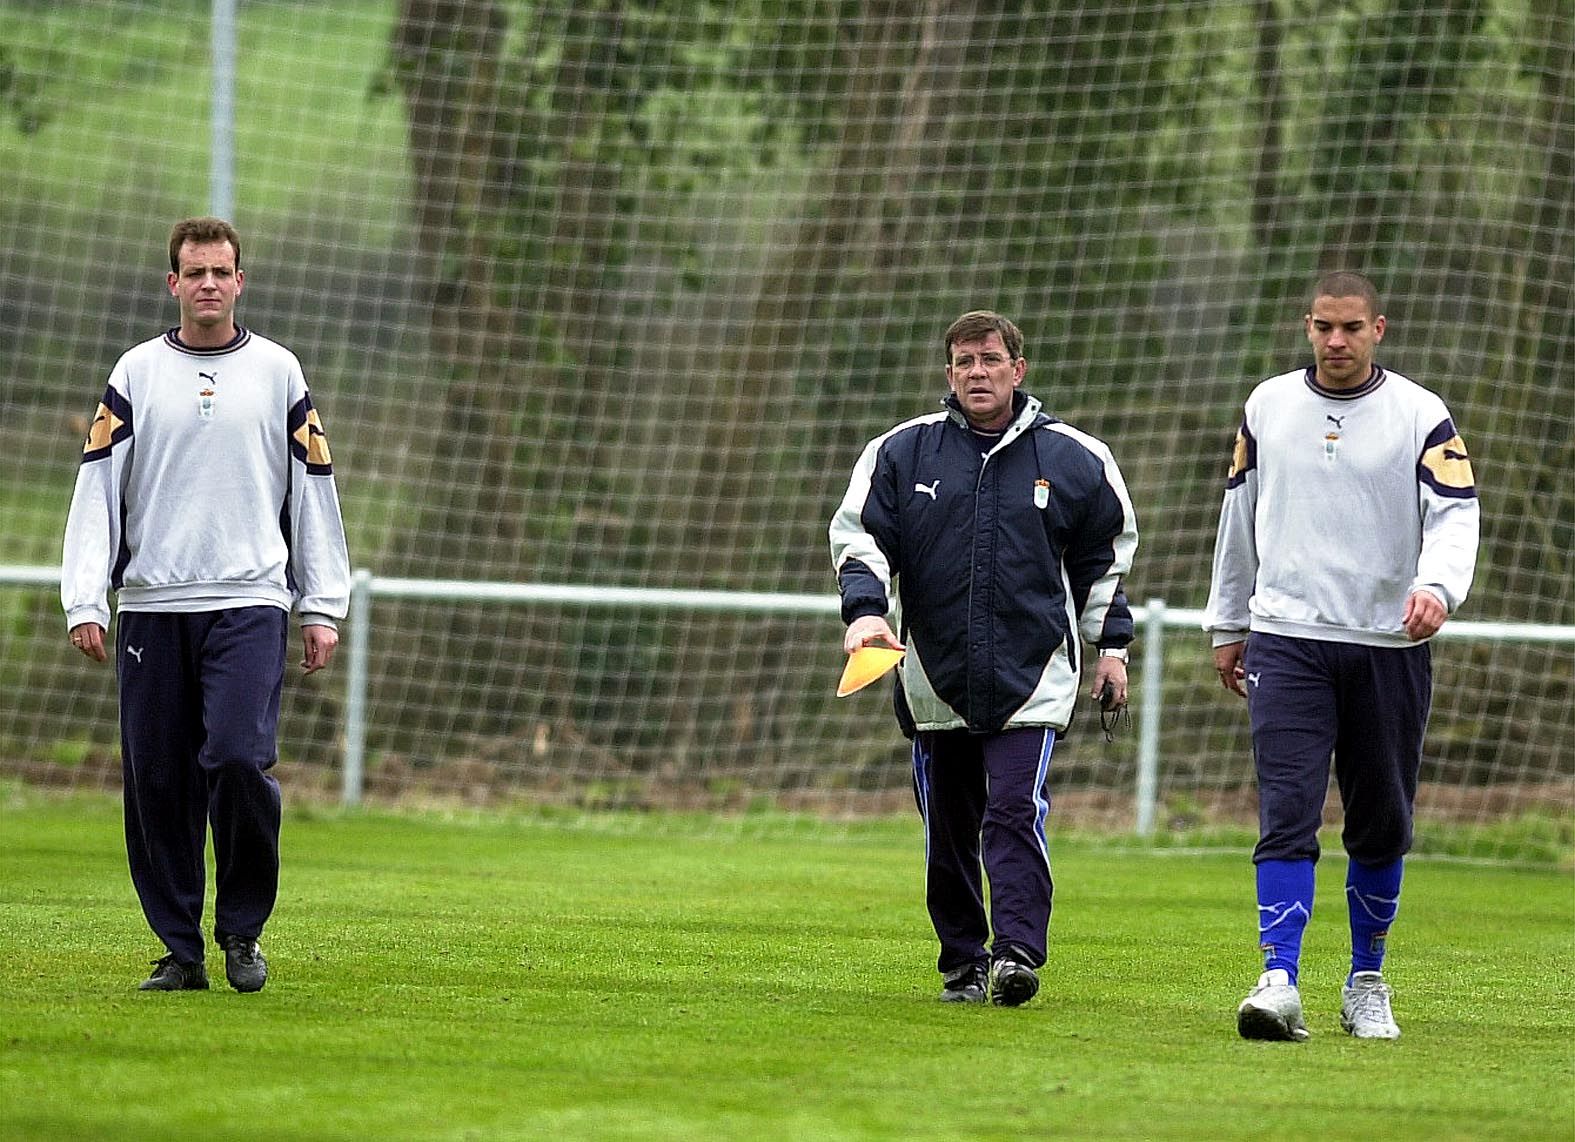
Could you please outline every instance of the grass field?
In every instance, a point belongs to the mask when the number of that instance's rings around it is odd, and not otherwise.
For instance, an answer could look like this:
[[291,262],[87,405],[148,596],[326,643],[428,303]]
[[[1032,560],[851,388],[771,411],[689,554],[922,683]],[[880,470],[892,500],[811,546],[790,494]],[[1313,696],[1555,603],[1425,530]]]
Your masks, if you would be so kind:
[[7,1139],[216,1137],[312,1138],[805,1139],[1127,1138],[1142,1139],[1548,1139],[1575,1134],[1575,888],[1569,874],[1413,861],[1389,967],[1404,1037],[1397,1043],[1357,1043],[1337,1031],[1345,939],[1337,860],[1325,867],[1302,975],[1313,1039],[1305,1045],[1247,1043],[1235,1037],[1232,1008],[1257,972],[1247,857],[1149,853],[1056,841],[1057,909],[1041,997],[1021,1010],[938,1005],[932,939],[922,910],[917,821],[762,832],[635,817],[578,829],[531,820],[291,813],[285,824],[285,886],[265,943],[275,975],[263,993],[243,997],[224,987],[217,954],[215,991],[169,995],[135,991],[157,949],[144,927],[124,870],[117,806],[103,799],[49,799],[0,790],[0,1136]]

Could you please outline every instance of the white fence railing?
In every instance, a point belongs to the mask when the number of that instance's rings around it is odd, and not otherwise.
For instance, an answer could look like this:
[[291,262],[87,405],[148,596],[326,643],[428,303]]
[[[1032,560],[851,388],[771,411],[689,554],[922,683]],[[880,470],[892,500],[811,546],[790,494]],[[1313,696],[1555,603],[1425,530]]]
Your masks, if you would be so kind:
[[[593,607],[640,607],[671,610],[839,616],[837,595],[785,594],[676,589],[510,583],[379,577],[362,568],[353,575],[349,617],[343,637],[346,718],[342,762],[342,801],[355,806],[362,798],[367,721],[368,653],[373,598],[499,603],[507,605],[572,604]],[[1198,632],[1203,617],[1200,609],[1171,608],[1161,599],[1132,607],[1140,632],[1137,650],[1140,685],[1133,690],[1132,710],[1139,727],[1135,793],[1135,831],[1144,837],[1153,833],[1157,803],[1160,729],[1163,718],[1164,643],[1167,629],[1178,628]],[[1446,625],[1437,637],[1453,640],[1575,644],[1575,626],[1457,620]],[[0,586],[59,586],[60,568],[48,566],[0,565]]]

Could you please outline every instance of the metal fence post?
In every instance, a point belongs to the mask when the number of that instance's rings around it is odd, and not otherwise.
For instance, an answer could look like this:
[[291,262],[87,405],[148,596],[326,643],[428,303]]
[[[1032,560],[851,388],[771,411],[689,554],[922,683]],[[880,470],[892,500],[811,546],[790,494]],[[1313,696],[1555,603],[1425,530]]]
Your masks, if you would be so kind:
[[210,177],[210,212],[218,217],[234,221],[234,135],[235,77],[237,50],[237,18],[238,0],[214,0],[211,6]]
[[1158,777],[1160,727],[1163,719],[1163,701],[1166,607],[1164,600],[1155,598],[1147,602],[1143,624],[1141,701],[1139,705],[1139,736],[1136,781],[1136,834],[1141,837],[1152,836],[1155,824]]
[[357,806],[362,798],[366,726],[366,698],[368,687],[368,651],[371,633],[370,626],[372,574],[366,569],[359,569],[353,574],[349,605],[349,628],[347,635],[346,707],[342,802],[345,807]]

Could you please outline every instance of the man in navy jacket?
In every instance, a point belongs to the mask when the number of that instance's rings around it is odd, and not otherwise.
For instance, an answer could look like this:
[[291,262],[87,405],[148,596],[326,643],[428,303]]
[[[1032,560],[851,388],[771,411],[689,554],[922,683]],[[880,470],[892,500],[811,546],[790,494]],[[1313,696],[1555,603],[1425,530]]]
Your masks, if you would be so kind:
[[[1111,687],[1116,704],[1127,699],[1126,659],[1134,628],[1122,585],[1137,546],[1136,518],[1120,473],[1107,445],[1042,412],[1040,402],[1019,390],[1027,369],[1019,328],[996,312],[972,311],[959,317],[945,333],[947,396],[940,411],[901,423],[865,446],[829,531],[841,596],[847,653],[878,643],[908,651],[897,671],[897,719],[913,742],[915,796],[926,828],[927,907],[939,939],[943,1001],[1021,1005],[1036,994],[1045,957],[1053,888],[1046,836],[1049,763],[1055,740],[1071,721],[1086,645],[1097,650],[1090,695]],[[992,900],[986,916],[980,857]]]

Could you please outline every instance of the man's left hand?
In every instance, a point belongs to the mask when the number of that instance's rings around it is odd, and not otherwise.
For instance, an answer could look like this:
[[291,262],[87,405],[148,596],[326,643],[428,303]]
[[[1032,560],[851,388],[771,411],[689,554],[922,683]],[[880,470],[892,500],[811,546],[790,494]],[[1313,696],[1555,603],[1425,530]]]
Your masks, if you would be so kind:
[[1418,589],[1411,592],[1406,598],[1403,615],[1403,624],[1408,637],[1415,641],[1430,637],[1440,629],[1448,617],[1448,612],[1443,602],[1431,590]]
[[1111,684],[1113,691],[1115,708],[1126,706],[1128,699],[1127,665],[1118,658],[1100,655],[1097,659],[1090,696],[1098,701],[1107,682]]
[[339,640],[336,628],[317,624],[312,624],[301,627],[304,647],[304,656],[301,665],[305,674],[313,673],[329,664]]

